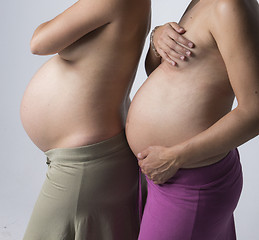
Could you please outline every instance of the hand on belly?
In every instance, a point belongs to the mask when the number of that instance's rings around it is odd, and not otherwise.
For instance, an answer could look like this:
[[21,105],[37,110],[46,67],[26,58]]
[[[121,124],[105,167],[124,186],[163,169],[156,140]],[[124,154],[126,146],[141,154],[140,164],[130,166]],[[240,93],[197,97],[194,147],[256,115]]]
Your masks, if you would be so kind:
[[[137,155],[139,161],[138,162],[142,172],[151,180],[156,184],[162,184],[166,182],[168,180],[173,177],[180,167],[180,162],[178,161],[177,146],[174,150],[174,154],[172,154],[172,148],[168,149],[170,148],[159,146],[151,146],[146,149]],[[170,150],[170,155],[169,153]]]

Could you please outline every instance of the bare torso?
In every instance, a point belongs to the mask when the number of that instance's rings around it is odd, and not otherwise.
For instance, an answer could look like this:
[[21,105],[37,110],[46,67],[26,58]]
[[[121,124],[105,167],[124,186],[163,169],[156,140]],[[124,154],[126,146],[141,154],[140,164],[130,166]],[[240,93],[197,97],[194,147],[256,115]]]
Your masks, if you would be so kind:
[[[234,94],[229,81],[227,72],[222,58],[214,40],[208,29],[208,21],[210,10],[213,6],[212,1],[195,1],[180,21],[180,25],[187,30],[185,36],[196,44],[196,48],[192,50],[194,57],[188,62],[179,62],[178,67],[170,66],[168,62],[163,62],[149,77],[134,97],[129,112],[126,127],[127,139],[135,155],[150,146],[172,146],[180,143],[194,136],[208,128],[231,110],[234,98]],[[204,161],[199,165],[187,166],[192,167],[211,164],[218,161],[227,154],[227,152]]]
[[24,95],[21,106],[21,118],[25,129],[32,140],[41,150],[46,151],[53,148],[82,146],[100,141],[114,136],[124,128],[124,121],[128,106],[128,94],[133,81],[149,25],[150,19],[150,0],[144,0],[126,1],[121,7],[121,11],[116,20],[89,33],[57,54],[42,66],[34,76],[28,86]]

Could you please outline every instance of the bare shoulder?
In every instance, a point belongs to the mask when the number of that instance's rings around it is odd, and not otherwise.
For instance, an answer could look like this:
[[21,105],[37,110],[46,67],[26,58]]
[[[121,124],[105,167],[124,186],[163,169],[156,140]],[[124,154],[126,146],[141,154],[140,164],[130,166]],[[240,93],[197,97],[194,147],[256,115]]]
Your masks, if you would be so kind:
[[107,12],[113,12],[114,14],[117,13],[113,10],[117,10],[122,5],[125,0],[108,0],[110,1],[104,0],[79,0],[75,3],[78,4],[88,12],[89,10],[89,6],[91,6],[92,5],[96,7],[94,8],[98,8],[102,9]]
[[111,16],[111,20],[115,18],[119,15],[121,10],[125,9],[125,5],[126,6],[130,4],[130,1],[128,0],[79,0],[75,3],[80,5],[80,7],[84,9],[86,13],[87,13],[93,9],[99,9],[104,15]]
[[[239,102],[246,102],[248,98],[253,99],[251,93],[257,91],[259,84],[259,67],[258,69],[259,61],[259,8],[257,0],[211,0],[213,3],[210,14],[210,31],[217,45],[217,47],[225,63],[230,81],[232,87]],[[258,103],[258,99],[255,99],[250,102]]]
[[217,20],[221,20],[219,19],[221,18],[232,21],[235,19],[240,18],[243,20],[246,18],[258,21],[259,15],[259,7],[257,0],[218,0],[213,2],[214,6],[213,8],[214,12],[214,16],[217,17]]
[[218,1],[214,1],[215,6],[217,6],[219,11],[219,9],[224,10],[229,10],[229,8],[233,8],[234,7],[238,8],[239,7],[243,8],[247,6],[247,7],[251,6],[255,7],[257,6],[258,8],[258,4],[257,0],[216,0]]
[[[211,9],[210,29],[214,36],[214,37],[218,37],[217,36],[222,38],[226,36],[234,38],[238,37],[240,39],[246,40],[254,38],[254,43],[258,43],[259,39],[259,6],[257,0],[212,0],[213,7]],[[225,36],[218,36],[223,35]]]

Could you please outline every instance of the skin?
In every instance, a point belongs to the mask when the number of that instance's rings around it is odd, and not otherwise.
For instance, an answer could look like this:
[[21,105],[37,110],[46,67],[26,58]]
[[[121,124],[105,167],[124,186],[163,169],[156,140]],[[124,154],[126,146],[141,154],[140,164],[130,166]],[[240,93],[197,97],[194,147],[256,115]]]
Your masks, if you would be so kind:
[[[107,139],[121,132],[124,127],[130,101],[129,94],[135,75],[145,39],[150,27],[150,0],[108,0],[80,0],[55,18],[40,25],[35,31],[31,40],[31,50],[33,54],[42,55],[55,55],[39,69],[30,82],[25,92],[21,105],[21,120],[26,131],[34,143],[43,151],[55,148],[77,147],[94,143]],[[175,36],[179,35],[176,31]]]
[[[183,35],[187,31],[181,26],[180,26],[175,22],[171,22],[160,26],[154,30],[156,32],[153,36],[153,40],[155,47],[159,55],[170,64],[176,66],[178,61],[184,61],[191,57],[191,50],[187,48],[194,48],[195,44],[191,41],[185,38]],[[146,70],[148,75],[161,63],[161,59],[154,55],[152,47],[150,47],[147,55],[146,62]]]
[[150,0],[135,1],[119,0],[80,0],[52,20],[42,24],[35,30],[31,42],[31,52],[38,55],[47,55],[56,54],[38,70],[29,84],[24,95],[21,106],[21,118],[25,129],[32,140],[42,151],[57,148],[76,147],[98,142],[118,134],[124,127],[125,117],[129,103],[129,93],[135,74],[146,36],[149,30],[150,22]]
[[[127,136],[130,146],[138,157],[141,169],[154,183],[161,184],[165,182],[170,178],[181,168],[194,168],[212,164],[222,159],[232,149],[237,147],[258,135],[259,129],[259,30],[259,13],[257,1],[239,0],[196,0],[191,2],[180,23],[187,31],[184,35],[195,42],[195,47],[192,51],[193,58],[180,62],[175,67],[165,61],[160,64],[161,59],[155,57],[151,50],[147,56],[146,63],[148,73],[152,73],[134,98],[129,113],[127,123]],[[231,110],[234,97],[237,98],[238,105],[235,109]]]

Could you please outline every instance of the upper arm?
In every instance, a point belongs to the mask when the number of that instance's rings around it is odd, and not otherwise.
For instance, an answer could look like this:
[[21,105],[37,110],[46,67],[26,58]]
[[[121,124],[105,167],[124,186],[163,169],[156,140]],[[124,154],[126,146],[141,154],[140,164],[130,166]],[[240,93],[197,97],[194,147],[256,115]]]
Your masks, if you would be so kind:
[[246,108],[256,109],[257,114],[259,114],[259,15],[258,4],[256,0],[218,0],[216,6],[213,10],[214,11],[210,29],[225,63],[231,85],[238,101],[239,106],[243,106]]
[[50,21],[40,29],[35,31],[32,39],[31,44],[32,51],[38,54],[44,55],[57,53],[59,52],[86,34],[102,26],[111,22],[114,14],[114,10],[116,6],[116,0],[79,0],[73,5]]

